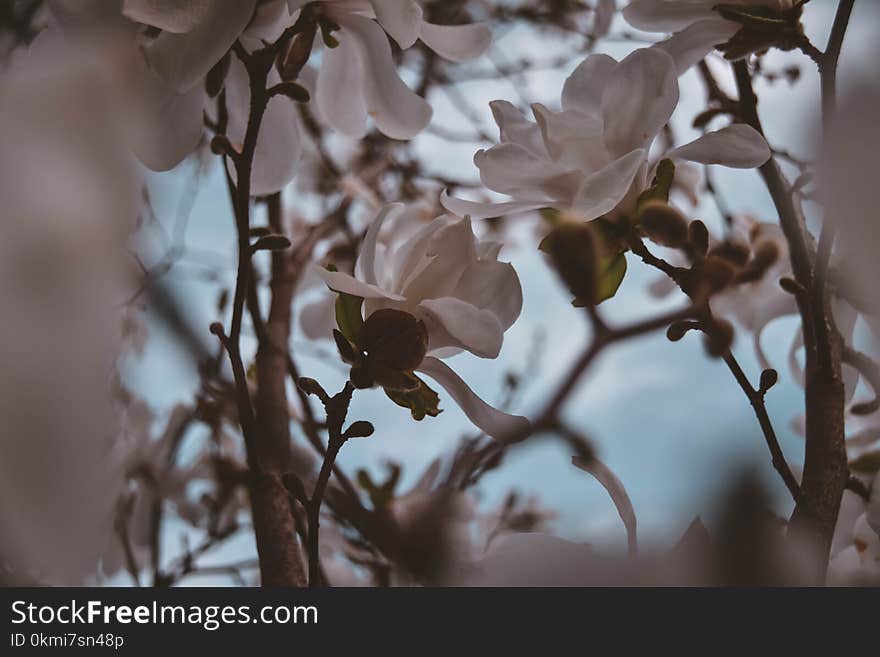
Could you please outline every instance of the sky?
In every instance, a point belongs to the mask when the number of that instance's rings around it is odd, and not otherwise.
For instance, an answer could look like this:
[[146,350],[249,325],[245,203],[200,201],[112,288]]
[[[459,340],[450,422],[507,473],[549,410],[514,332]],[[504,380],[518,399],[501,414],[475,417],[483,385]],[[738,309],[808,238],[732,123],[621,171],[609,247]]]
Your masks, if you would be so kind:
[[[598,455],[622,480],[634,504],[642,544],[671,544],[697,515],[711,526],[716,496],[744,467],[753,466],[773,494],[778,512],[786,515],[792,506],[776,473],[750,405],[723,362],[705,357],[699,335],[670,344],[661,332],[616,346],[599,358],[565,406],[564,417],[591,437]],[[537,236],[528,220],[512,229],[516,239],[501,252],[519,272],[524,298],[522,316],[506,334],[500,358],[487,362],[467,354],[451,358],[450,365],[487,401],[501,401],[505,373],[530,371],[512,409],[527,416],[539,409],[589,339],[588,325],[537,250]],[[194,253],[169,273],[194,322],[205,329],[217,318],[215,308],[219,285],[234,282],[234,235],[230,207],[220,167],[210,167],[193,199],[185,192],[197,165],[189,161],[170,173],[150,176],[151,195],[159,218],[170,228],[178,211],[191,212],[184,240]],[[510,489],[538,496],[543,506],[556,510],[555,533],[575,540],[614,547],[625,544],[625,530],[607,494],[595,480],[570,464],[570,451],[553,440],[536,439],[510,453],[502,467],[486,476],[476,493],[485,509],[497,504]],[[364,466],[380,479],[387,459],[404,466],[402,491],[412,484],[435,457],[451,453],[462,436],[477,432],[450,399],[442,399],[443,414],[417,423],[376,390],[357,393],[348,417],[372,421],[377,430],[371,438],[348,442],[338,460],[348,473]],[[811,62],[800,54],[774,52],[763,61],[771,69],[798,62],[803,74],[797,86],[758,84],[759,108],[770,143],[807,158],[816,150],[813,136],[818,116],[818,80]],[[198,382],[190,362],[157,323],[149,322],[150,338],[142,356],[128,358],[125,369],[129,384],[153,404],[160,419],[176,402],[190,400]],[[802,462],[803,442],[790,425],[803,408],[802,390],[790,379],[785,356],[797,328],[794,318],[783,318],[769,325],[763,343],[781,378],[767,397],[768,409],[787,457],[794,467]],[[654,299],[646,289],[658,274],[631,258],[628,274],[617,296],[600,307],[610,323],[626,322],[674,306],[681,298]],[[840,61],[840,92],[856,87],[871,57],[880,3],[857,2]],[[775,222],[775,212],[756,172],[714,169],[714,179],[731,210]],[[418,137],[413,147],[436,172],[476,179],[472,145],[450,145],[428,133]],[[292,343],[303,373],[322,382],[328,390],[341,388],[345,376],[331,343],[314,345],[295,332]],[[548,57],[572,44],[564,39],[514,30],[495,40],[494,57],[516,58],[518,52],[539,52]],[[688,125],[702,107],[705,92],[693,71],[681,77],[681,101],[672,122],[682,143],[698,136]],[[486,131],[496,134],[487,103],[493,99],[521,100],[508,83],[483,80],[460,87],[480,113]],[[527,99],[556,107],[565,77],[580,59],[559,71],[537,71],[524,76]],[[804,11],[807,34],[823,47],[836,2],[813,0]],[[739,332],[733,351],[754,382],[760,373],[748,335]],[[432,96],[436,125],[462,127],[463,118],[446,97]],[[717,227],[720,219],[713,204],[704,202],[688,214]],[[596,49],[620,58],[634,46],[611,42]],[[154,237],[141,240],[143,253],[161,254],[164,245]],[[223,553],[250,551],[249,539],[242,539]],[[205,279],[205,262],[218,271],[218,280]],[[179,539],[170,535],[165,538],[173,551]]]

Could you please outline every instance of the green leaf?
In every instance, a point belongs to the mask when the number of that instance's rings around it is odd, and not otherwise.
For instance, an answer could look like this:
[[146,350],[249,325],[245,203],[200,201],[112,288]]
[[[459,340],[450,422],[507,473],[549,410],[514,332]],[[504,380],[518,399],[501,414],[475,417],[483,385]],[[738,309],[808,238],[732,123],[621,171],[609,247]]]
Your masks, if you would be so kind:
[[863,474],[873,474],[880,471],[880,450],[876,450],[864,454],[849,463],[849,467],[852,472]]
[[671,159],[663,159],[658,163],[655,175],[650,186],[641,193],[637,201],[637,211],[646,202],[650,200],[660,200],[664,202],[668,202],[670,188],[674,179],[675,167]]
[[399,406],[409,409],[414,420],[421,421],[427,415],[435,418],[443,410],[439,408],[439,395],[432,389],[419,377],[414,377],[419,383],[419,387],[415,390],[407,392],[385,389],[386,395]]
[[614,296],[619,288],[625,276],[627,269],[627,261],[624,253],[619,253],[611,260],[597,279],[596,298],[596,303],[598,304]]
[[364,322],[362,315],[362,307],[364,300],[362,297],[353,296],[343,292],[337,292],[337,297],[335,307],[335,313],[337,325],[341,333],[353,344],[357,345]]

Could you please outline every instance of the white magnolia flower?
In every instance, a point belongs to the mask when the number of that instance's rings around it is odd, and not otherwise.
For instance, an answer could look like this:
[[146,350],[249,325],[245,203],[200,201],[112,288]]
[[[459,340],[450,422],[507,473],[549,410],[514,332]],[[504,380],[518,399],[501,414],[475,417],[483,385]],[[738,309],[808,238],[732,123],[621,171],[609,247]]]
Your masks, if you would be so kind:
[[[404,50],[410,48],[419,39],[441,57],[454,62],[461,62],[480,56],[489,45],[492,35],[486,26],[478,24],[448,26],[432,24],[424,20],[422,9],[416,0],[326,0],[317,4],[326,16],[341,28],[332,34],[338,41],[338,47],[324,49],[317,81],[316,100],[319,112],[333,129],[350,137],[361,138],[366,134],[367,116],[372,117],[380,131],[387,136],[397,139],[411,139],[430,122],[432,110],[427,101],[408,88],[398,75],[388,40],[388,35]],[[292,14],[307,4],[310,0],[287,0]]]
[[[531,106],[537,123],[529,122],[511,103],[497,100],[490,104],[500,131],[501,144],[477,152],[474,159],[485,187],[513,198],[510,202],[494,204],[477,203],[443,196],[444,207],[457,214],[483,218],[550,207],[591,219],[610,214],[625,214],[634,211],[637,197],[653,179],[653,169],[648,160],[651,145],[671,117],[679,98],[677,75],[672,58],[663,51],[651,48],[636,50],[619,63],[606,54],[589,55],[567,79],[562,93],[561,112],[553,111],[538,103]],[[771,155],[763,136],[745,124],[733,124],[665,153],[662,157],[748,169],[763,164]]]
[[430,377],[445,389],[475,425],[490,435],[499,437],[520,431],[528,424],[525,418],[504,413],[486,404],[440,359],[465,351],[483,358],[498,357],[505,332],[519,316],[522,304],[522,293],[518,277],[511,264],[497,261],[501,244],[475,239],[469,219],[440,216],[401,243],[388,248],[379,243],[378,236],[384,222],[405,210],[402,204],[390,204],[381,211],[366,233],[355,268],[355,275],[319,270],[321,276],[331,289],[364,298],[364,319],[378,310],[389,308],[407,312],[423,322],[427,330],[427,355],[415,370]]
[[[671,37],[655,46],[668,52],[675,60],[681,73],[701,60],[716,47],[727,42],[743,27],[741,23],[723,18],[716,8],[720,3],[715,0],[635,0],[623,9],[623,15],[629,24],[642,31],[672,33]],[[747,7],[767,8],[779,13],[792,10],[795,0],[739,0],[728,4]],[[757,49],[769,45],[755,43]]]
[[[247,0],[231,3],[220,0],[124,0],[123,13],[129,19],[161,30],[158,36],[142,45],[144,57],[149,68],[176,96],[167,90],[168,103],[179,103],[179,98],[193,98],[168,118],[169,122],[188,127],[187,133],[196,136],[184,141],[185,147],[170,145],[153,161],[146,161],[149,167],[161,170],[173,167],[194,148],[202,131],[203,111],[213,112],[213,102],[205,92],[204,77],[222,59],[238,39],[246,49],[252,50],[275,41],[292,21],[284,1],[276,0],[258,5],[256,0]],[[270,99],[260,127],[251,177],[251,191],[255,196],[273,193],[284,187],[294,176],[302,150],[297,108],[288,98],[280,95]],[[236,57],[232,57],[225,82],[228,117],[227,136],[237,149],[243,143],[250,110],[250,85],[245,67]],[[269,75],[268,86],[281,82],[274,68]]]

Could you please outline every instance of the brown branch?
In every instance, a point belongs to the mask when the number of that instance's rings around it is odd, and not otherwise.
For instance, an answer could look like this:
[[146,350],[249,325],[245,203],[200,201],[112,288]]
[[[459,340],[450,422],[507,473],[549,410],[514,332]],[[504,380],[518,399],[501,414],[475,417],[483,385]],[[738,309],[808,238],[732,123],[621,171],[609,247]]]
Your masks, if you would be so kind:
[[[847,459],[844,438],[844,390],[841,372],[841,340],[833,322],[827,285],[818,290],[813,287],[813,250],[800,207],[793,199],[789,185],[775,160],[772,158],[759,169],[779,215],[781,226],[788,243],[794,276],[798,284],[810,293],[798,296],[806,356],[806,448],[800,495],[791,519],[792,534],[805,540],[813,548],[814,582],[824,581],[831,542],[843,492],[848,476]],[[750,125],[763,134],[757,110],[757,98],[754,93],[747,64],[742,61],[734,63],[734,73],[739,94],[741,115]]]
[[[276,56],[275,48],[267,47],[248,54],[239,44],[233,50],[247,68],[250,90],[250,113],[241,152],[231,157],[235,167],[234,208],[238,240],[238,268],[229,336],[223,336],[221,327],[213,327],[225,346],[231,362],[237,391],[237,402],[250,472],[249,488],[262,584],[270,586],[301,586],[305,584],[305,576],[288,495],[281,478],[289,456],[289,430],[284,383],[287,368],[286,349],[279,355],[272,345],[262,342],[258,351],[257,411],[252,408],[247,378],[240,351],[240,339],[243,316],[251,284],[250,207],[250,181],[259,130],[268,103],[267,78]],[[273,345],[278,334],[289,335],[289,297],[286,310],[282,307],[284,300],[279,298],[270,313],[271,330],[267,328]],[[283,267],[283,262],[273,260],[273,280],[276,267]],[[278,275],[277,286],[284,286],[284,275]],[[288,294],[285,287],[280,293]]]
[[754,388],[738,362],[730,351],[723,358],[723,359],[750,402],[763,433],[772,458],[772,464],[783,480],[793,499],[797,502],[800,492],[800,487],[788,464],[777,438],[764,401],[766,390]]

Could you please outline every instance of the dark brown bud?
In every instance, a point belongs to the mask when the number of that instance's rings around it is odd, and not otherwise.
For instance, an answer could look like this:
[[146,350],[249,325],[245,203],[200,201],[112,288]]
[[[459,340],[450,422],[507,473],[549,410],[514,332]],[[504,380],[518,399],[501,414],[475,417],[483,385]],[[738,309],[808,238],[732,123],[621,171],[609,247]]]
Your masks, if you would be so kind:
[[722,258],[737,266],[745,266],[749,259],[750,255],[750,249],[744,244],[730,240],[726,240],[713,247],[709,254]]
[[359,336],[359,346],[367,355],[370,361],[379,369],[386,368],[400,372],[409,372],[416,368],[424,358],[427,350],[428,336],[424,323],[408,313],[400,310],[386,308],[375,311],[366,319]]
[[374,427],[369,421],[356,421],[350,425],[343,435],[346,438],[368,437],[374,433]]
[[356,389],[365,389],[372,388],[375,383],[375,379],[372,367],[367,363],[359,363],[352,366],[350,373],[350,380]]
[[296,102],[301,103],[307,103],[310,99],[310,95],[307,89],[298,83],[291,81],[285,81],[271,88],[272,95],[284,95]]
[[279,69],[282,79],[290,81],[295,80],[310,57],[317,29],[317,25],[313,22],[301,33],[297,34],[280,65]]
[[689,243],[695,254],[703,256],[707,253],[709,244],[709,234],[706,225],[700,220],[695,220],[689,225],[688,236]]
[[642,205],[638,217],[641,228],[645,235],[655,243],[672,248],[681,248],[688,240],[688,223],[686,218],[676,209],[667,203],[660,200],[649,200]]
[[332,333],[340,355],[345,362],[352,364],[360,361],[361,357],[342,332],[334,328]]
[[702,264],[699,270],[712,292],[721,291],[732,283],[736,275],[736,268],[729,260],[710,254]]
[[278,234],[270,234],[259,238],[253,245],[252,248],[255,251],[265,250],[274,251],[284,250],[290,248],[291,244],[290,240],[285,236]]
[[668,328],[666,335],[669,341],[676,342],[682,339],[688,331],[699,328],[699,324],[693,320],[683,320],[672,323]]
[[210,146],[211,152],[216,155],[222,155],[235,156],[235,151],[226,136],[222,135],[216,135],[211,139]]
[[794,296],[799,296],[805,293],[803,286],[793,279],[788,277],[784,277],[779,280],[780,287],[786,292]]
[[771,368],[769,368],[762,371],[759,384],[759,392],[765,393],[773,387],[778,382],[778,374],[776,370]]

